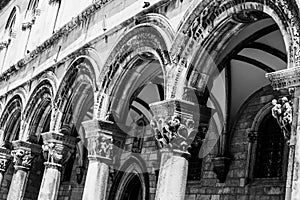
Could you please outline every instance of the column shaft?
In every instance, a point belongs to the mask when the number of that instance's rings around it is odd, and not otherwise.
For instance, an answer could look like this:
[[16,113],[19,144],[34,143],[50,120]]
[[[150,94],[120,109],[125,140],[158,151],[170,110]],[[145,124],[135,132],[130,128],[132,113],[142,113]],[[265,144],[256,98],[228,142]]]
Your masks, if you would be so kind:
[[97,161],[90,161],[88,168],[87,176],[83,195],[83,200],[105,199],[106,199],[106,195],[107,185],[109,174],[109,166],[105,163],[104,163]]
[[151,124],[154,135],[161,149],[162,155],[155,200],[184,200],[186,187],[188,168],[188,163],[187,159],[190,155],[187,150],[194,139],[198,130],[199,123],[207,124],[211,115],[211,109],[184,100],[172,99],[150,104],[151,110],[153,111],[154,117]]
[[27,170],[23,170],[19,169],[20,170],[16,170],[12,178],[11,185],[9,189],[9,191],[8,195],[7,200],[19,200],[23,199],[26,188],[28,177],[28,172]]
[[162,156],[162,160],[163,162],[160,169],[155,200],[183,200],[185,196],[186,185],[188,169],[188,161],[183,157],[175,155],[171,155],[168,153],[163,153]]
[[45,168],[44,175],[41,186],[40,191],[38,198],[38,200],[53,200],[57,199],[58,195],[59,187],[60,185],[61,173],[59,169],[55,167],[52,167],[50,164],[46,163],[45,164]]
[[41,151],[41,147],[39,145],[33,144],[29,142],[22,141],[18,140],[20,141],[13,141],[12,144],[14,149],[11,153],[13,157],[14,168],[15,168],[8,194],[7,200],[21,200],[23,199],[27,184],[29,172],[31,168],[33,158]]
[[84,127],[88,144],[89,163],[86,181],[83,196],[83,200],[105,199],[106,198],[108,178],[109,176],[109,165],[111,162],[112,140],[112,131],[114,127],[113,123],[109,121],[93,120],[82,123]]
[[45,144],[42,146],[45,159],[48,160],[44,163],[45,165],[45,169],[41,186],[38,197],[38,200],[55,200],[58,198],[58,194],[60,185],[61,173],[61,169],[64,163],[66,163],[74,151],[75,146],[78,141],[78,139],[74,137],[60,133],[56,132],[48,132],[42,134],[43,139]]

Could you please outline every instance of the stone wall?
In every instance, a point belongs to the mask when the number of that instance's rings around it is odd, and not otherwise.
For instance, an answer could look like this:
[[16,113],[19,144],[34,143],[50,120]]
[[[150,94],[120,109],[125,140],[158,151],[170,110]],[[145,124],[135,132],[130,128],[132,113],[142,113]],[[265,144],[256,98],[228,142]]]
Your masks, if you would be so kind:
[[[237,120],[231,133],[232,137],[230,145],[230,151],[232,159],[225,183],[219,183],[213,170],[212,158],[216,157],[217,151],[217,147],[215,147],[211,153],[203,159],[202,178],[200,181],[189,181],[188,184],[186,194],[186,200],[252,200],[256,199],[265,200],[283,200],[285,191],[285,182],[284,178],[280,179],[271,179],[273,178],[258,180],[251,179],[247,182],[246,172],[247,168],[248,142],[247,129],[251,128],[255,117],[260,110],[274,98],[278,98],[279,92],[274,92],[270,86],[266,86],[258,91],[248,99],[242,107]],[[253,167],[253,161],[251,165],[250,167]]]

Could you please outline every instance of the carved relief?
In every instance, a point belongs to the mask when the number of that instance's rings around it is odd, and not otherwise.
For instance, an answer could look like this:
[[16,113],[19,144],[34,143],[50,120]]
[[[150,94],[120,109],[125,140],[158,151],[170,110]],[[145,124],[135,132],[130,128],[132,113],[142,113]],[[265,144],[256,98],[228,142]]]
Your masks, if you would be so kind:
[[6,172],[6,170],[7,170],[9,165],[10,165],[11,160],[6,158],[0,158],[0,172]]
[[113,147],[112,142],[112,138],[104,136],[95,136],[93,137],[89,137],[88,140],[88,147],[89,157],[92,158],[100,158],[111,159]]
[[167,148],[174,149],[182,151],[187,151],[188,148],[192,142],[196,134],[195,125],[194,121],[191,119],[185,120],[176,115],[173,116],[173,117],[165,119],[160,117],[158,121],[152,119],[151,125],[154,132],[155,137],[158,142],[160,148]]
[[11,151],[8,149],[1,147],[0,148],[0,171],[1,173],[5,173],[7,169],[10,164],[12,159],[11,155]]
[[32,162],[32,161],[34,157],[30,151],[29,150],[21,149],[17,149],[12,151],[13,161],[15,168],[17,168],[30,169]]
[[80,140],[74,137],[54,132],[46,132],[48,133],[43,133],[42,136],[44,141],[44,145],[42,145],[42,146],[44,157],[47,161],[48,166],[53,167],[61,167],[64,163],[68,161],[74,151],[76,143]]
[[277,122],[282,130],[283,133],[286,140],[289,140],[290,138],[291,133],[292,117],[292,102],[290,99],[289,101],[287,97],[283,97],[277,100],[276,99],[272,100],[273,107],[272,110],[272,115],[277,121]]
[[42,146],[44,157],[50,165],[51,164],[58,164],[62,165],[63,164],[69,159],[72,154],[73,150],[67,147],[62,144],[56,144],[52,142],[51,142]]

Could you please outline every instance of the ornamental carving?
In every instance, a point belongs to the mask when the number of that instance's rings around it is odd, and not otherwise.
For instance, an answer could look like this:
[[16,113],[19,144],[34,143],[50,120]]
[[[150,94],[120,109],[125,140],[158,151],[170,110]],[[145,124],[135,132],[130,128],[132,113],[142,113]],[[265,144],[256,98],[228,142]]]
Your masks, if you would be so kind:
[[11,153],[13,157],[13,161],[15,168],[17,168],[30,169],[32,162],[33,158],[34,158],[31,152],[31,151],[23,149],[15,149],[17,150],[13,150]]
[[92,158],[100,158],[111,159],[113,147],[112,140],[112,138],[104,136],[96,136],[92,137],[89,137],[88,140],[88,147],[89,157]]
[[195,122],[191,119],[185,120],[176,115],[166,119],[162,118],[160,118],[157,120],[152,120],[151,125],[153,131],[156,139],[160,148],[167,148],[174,149],[186,152],[188,148],[192,142],[196,134],[195,127]]
[[12,159],[4,158],[0,158],[0,172],[6,172],[6,169],[7,171],[9,164],[10,166],[11,160]]
[[0,172],[4,173],[4,171],[5,173],[7,169],[10,164],[12,159],[11,155],[11,151],[8,149],[1,147],[0,148]]
[[47,161],[47,162],[50,166],[54,166],[61,167],[64,163],[68,161],[74,151],[76,143],[80,140],[76,138],[71,136],[62,134],[63,133],[51,132],[46,132],[48,133],[43,133],[42,136],[44,141],[44,145],[42,145],[42,146],[44,157]]
[[277,121],[277,122],[282,130],[283,133],[286,140],[289,140],[290,138],[291,133],[292,117],[292,102],[290,99],[289,101],[287,97],[283,97],[277,100],[275,99],[272,100],[273,107],[272,110],[272,115]]
[[44,157],[47,161],[47,163],[52,164],[56,164],[61,165],[65,163],[71,156],[74,149],[71,149],[62,144],[56,144],[52,142],[45,144],[42,146]]

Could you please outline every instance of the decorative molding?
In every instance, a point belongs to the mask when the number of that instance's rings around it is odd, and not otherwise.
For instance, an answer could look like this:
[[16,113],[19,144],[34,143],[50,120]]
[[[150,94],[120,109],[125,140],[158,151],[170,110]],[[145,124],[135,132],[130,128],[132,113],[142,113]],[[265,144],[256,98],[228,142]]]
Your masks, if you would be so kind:
[[277,100],[275,99],[272,100],[273,107],[272,110],[272,115],[277,121],[277,122],[281,129],[284,135],[285,139],[289,142],[291,134],[291,130],[293,115],[293,111],[292,102],[290,99],[289,101],[287,97],[283,97]]
[[300,86],[300,67],[294,67],[292,68],[286,69],[266,74],[266,78],[268,78],[271,83],[271,85],[274,89],[278,90],[288,88],[299,86]]

